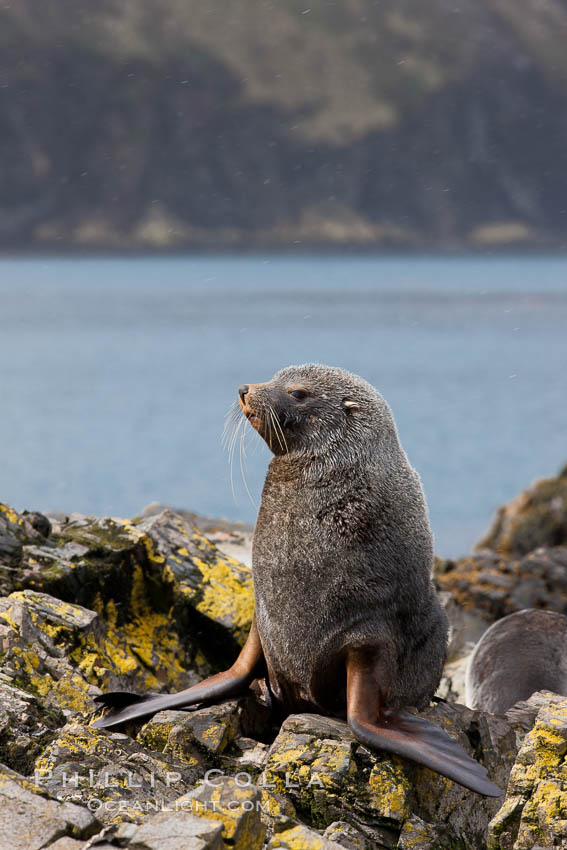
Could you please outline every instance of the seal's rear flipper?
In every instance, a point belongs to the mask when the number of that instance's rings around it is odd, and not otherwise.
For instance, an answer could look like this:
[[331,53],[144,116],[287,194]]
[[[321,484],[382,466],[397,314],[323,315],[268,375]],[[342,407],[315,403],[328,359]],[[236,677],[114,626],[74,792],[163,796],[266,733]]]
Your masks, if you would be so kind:
[[245,694],[253,680],[264,673],[265,661],[256,625],[254,619],[248,638],[237,659],[230,669],[214,675],[193,686],[175,694],[152,694],[140,695],[123,692],[115,692],[94,697],[96,702],[112,710],[91,725],[95,728],[105,728],[117,725],[133,719],[148,717],[162,710],[176,708],[180,709],[202,703],[210,703]]
[[350,650],[347,656],[347,721],[355,737],[365,745],[373,749],[383,750],[406,757],[435,771],[476,792],[489,796],[499,796],[504,792],[488,779],[486,768],[470,757],[462,747],[443,730],[423,718],[404,711],[387,710],[387,699],[381,698],[381,686],[388,683],[388,665],[381,661],[380,653],[376,647],[364,647]]
[[403,756],[432,769],[439,773],[476,792],[488,796],[500,796],[504,792],[488,779],[486,768],[469,756],[464,749],[443,730],[421,717],[402,711],[398,712],[384,712],[383,718],[375,724],[352,717],[347,718],[349,725],[355,737],[363,744],[373,749],[383,750]]

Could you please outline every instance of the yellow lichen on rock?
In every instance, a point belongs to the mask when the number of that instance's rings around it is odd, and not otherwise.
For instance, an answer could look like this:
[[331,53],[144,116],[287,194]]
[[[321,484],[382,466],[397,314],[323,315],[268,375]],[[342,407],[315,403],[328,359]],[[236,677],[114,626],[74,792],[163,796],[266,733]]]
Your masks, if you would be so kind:
[[14,525],[21,525],[23,522],[22,518],[18,515],[16,511],[9,505],[4,503],[0,503],[0,512],[3,513],[9,522]]
[[195,815],[222,822],[223,828],[222,838],[232,850],[259,850],[263,846],[266,831],[260,817],[261,805],[259,790],[245,781],[239,782],[237,778],[219,776],[201,786],[177,802],[183,802],[185,808]]
[[[254,610],[254,600],[251,573],[243,581],[243,575],[236,574],[234,566],[227,563],[227,559],[218,557],[211,564],[199,558],[192,559],[201,572],[203,582],[200,594],[200,598],[195,607],[200,613],[217,621],[229,623],[239,643],[243,645],[248,635],[252,621]],[[244,572],[245,568],[241,566],[241,571]]]
[[567,697],[539,710],[535,725],[525,737],[511,773],[506,800],[489,825],[489,850],[530,850],[534,845],[549,846],[563,846],[558,842],[567,840]]
[[271,839],[268,845],[268,850],[275,850],[275,848],[281,848],[281,850],[335,850],[340,850],[342,845],[326,839],[315,831],[302,824],[297,824],[274,835]]
[[368,807],[381,817],[387,818],[400,823],[404,822],[411,812],[411,784],[403,769],[401,762],[395,756],[386,760],[379,760],[373,765],[368,782]]

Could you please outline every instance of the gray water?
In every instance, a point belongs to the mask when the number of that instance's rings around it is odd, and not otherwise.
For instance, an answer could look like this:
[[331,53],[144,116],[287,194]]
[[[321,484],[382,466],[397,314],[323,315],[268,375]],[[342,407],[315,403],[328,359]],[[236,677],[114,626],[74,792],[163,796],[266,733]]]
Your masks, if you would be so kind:
[[[20,508],[132,516],[153,500],[215,516],[254,521],[256,509],[246,494],[237,459],[233,473],[236,501],[231,491],[228,458],[220,446],[224,415],[241,383],[262,381],[287,364],[315,361],[341,366],[364,376],[380,390],[392,406],[404,447],[423,479],[439,554],[458,555],[470,549],[488,525],[494,510],[536,478],[555,473],[567,460],[567,260],[542,258],[458,259],[315,256],[268,256],[230,257],[0,260],[0,499]],[[251,430],[246,441],[246,479],[257,505],[269,453]]]

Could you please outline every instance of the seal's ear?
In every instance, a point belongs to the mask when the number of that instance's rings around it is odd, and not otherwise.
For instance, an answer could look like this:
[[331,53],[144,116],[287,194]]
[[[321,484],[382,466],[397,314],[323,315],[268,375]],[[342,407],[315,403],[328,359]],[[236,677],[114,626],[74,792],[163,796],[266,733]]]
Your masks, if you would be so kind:
[[359,404],[349,399],[343,399],[343,406],[347,413],[353,412],[359,409]]

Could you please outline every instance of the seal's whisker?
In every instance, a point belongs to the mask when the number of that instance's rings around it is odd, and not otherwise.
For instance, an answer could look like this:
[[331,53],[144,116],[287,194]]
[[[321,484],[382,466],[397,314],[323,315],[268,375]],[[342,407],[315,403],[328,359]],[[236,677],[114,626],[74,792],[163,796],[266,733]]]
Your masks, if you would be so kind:
[[[282,450],[283,450],[285,446],[285,452],[289,454],[289,451],[281,423],[279,421],[276,413],[270,403],[270,408],[273,415],[274,425]],[[281,444],[283,440],[283,445]]]
[[[241,433],[240,444],[240,466],[242,478],[246,491],[251,502],[255,509],[258,507],[255,502],[250,492],[247,482],[245,472],[245,468],[243,460],[243,452],[244,444],[246,433],[246,420],[244,420],[244,426]],[[245,448],[244,450],[244,460],[245,458]]]
[[270,430],[270,442],[269,446],[273,452],[272,435],[273,432],[276,436],[280,445],[280,448],[283,448],[281,444],[281,440],[277,430],[275,419],[275,415],[273,409],[271,405],[269,405]]
[[273,451],[273,429],[272,412],[271,405],[268,404],[267,411],[268,416],[267,416],[266,420],[268,428],[268,438],[267,442],[270,449]]
[[231,489],[234,501],[238,501],[236,496],[233,473],[234,455],[236,444],[241,427],[245,427],[246,421],[244,417],[240,418],[240,406],[234,408],[235,417],[230,427],[232,428],[230,435],[226,441],[226,446],[229,452],[229,464]]
[[225,417],[225,421],[221,441],[224,448],[228,446],[233,433],[233,429],[236,428],[238,422],[242,414],[241,408],[238,402],[233,402],[230,406]]
[[283,451],[285,446],[287,452],[287,446],[285,442],[285,438],[280,424],[276,413],[272,405],[270,404],[271,415],[274,427],[278,440],[280,447]]

